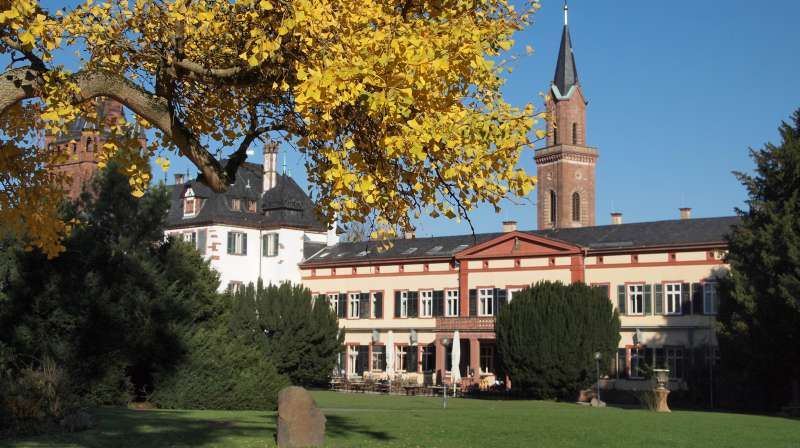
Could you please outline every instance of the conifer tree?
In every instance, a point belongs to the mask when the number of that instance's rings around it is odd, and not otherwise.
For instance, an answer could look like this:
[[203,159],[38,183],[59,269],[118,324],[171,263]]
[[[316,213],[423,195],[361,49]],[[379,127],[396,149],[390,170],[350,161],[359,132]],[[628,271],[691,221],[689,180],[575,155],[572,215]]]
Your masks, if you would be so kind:
[[793,115],[791,123],[783,122],[779,128],[782,141],[778,146],[768,142],[763,149],[750,151],[756,165],[755,174],[735,173],[748,191],[748,210],[736,210],[742,220],[728,237],[729,251],[727,260],[731,268],[730,274],[721,285],[718,333],[722,362],[726,378],[732,381],[726,389],[737,395],[738,401],[735,405],[763,410],[775,409],[789,400],[800,377],[800,108]]

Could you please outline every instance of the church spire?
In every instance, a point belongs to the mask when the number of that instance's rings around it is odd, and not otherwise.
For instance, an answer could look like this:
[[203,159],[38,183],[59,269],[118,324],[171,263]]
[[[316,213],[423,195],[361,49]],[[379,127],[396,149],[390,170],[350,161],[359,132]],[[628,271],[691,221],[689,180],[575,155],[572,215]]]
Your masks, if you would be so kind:
[[568,6],[565,1],[564,8],[564,25],[558,59],[553,84],[558,90],[558,95],[564,97],[568,96],[570,88],[578,83],[578,77],[571,41],[568,24]]

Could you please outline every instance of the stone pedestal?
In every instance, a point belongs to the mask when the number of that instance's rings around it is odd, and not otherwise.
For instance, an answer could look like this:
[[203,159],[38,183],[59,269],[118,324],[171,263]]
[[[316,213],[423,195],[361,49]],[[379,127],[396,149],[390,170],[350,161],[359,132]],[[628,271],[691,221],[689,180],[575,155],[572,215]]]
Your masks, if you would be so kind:
[[326,418],[319,409],[309,392],[300,387],[290,386],[280,391],[278,399],[277,445],[281,448],[291,448],[322,447],[325,442],[325,432]]
[[657,388],[654,390],[655,398],[655,412],[671,412],[668,406],[667,398],[670,392],[667,388]]

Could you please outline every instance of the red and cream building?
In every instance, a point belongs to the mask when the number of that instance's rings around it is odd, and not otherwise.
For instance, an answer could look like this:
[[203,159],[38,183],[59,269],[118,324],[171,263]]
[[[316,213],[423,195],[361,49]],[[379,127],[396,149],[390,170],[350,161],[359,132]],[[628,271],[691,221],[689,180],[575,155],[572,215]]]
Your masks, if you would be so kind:
[[379,251],[377,242],[341,243],[321,250],[300,264],[302,282],[315,294],[325,297],[338,315],[347,346],[340,363],[341,372],[349,376],[386,375],[386,352],[393,353],[394,371],[430,383],[450,378],[449,349],[443,342],[452,340],[457,329],[461,351],[460,374],[467,381],[488,383],[503,378],[496,361],[494,324],[497,310],[512,300],[515,292],[539,281],[582,282],[603,289],[619,312],[622,326],[618,353],[613,363],[611,376],[623,383],[640,378],[643,364],[670,369],[674,378],[684,378],[690,352],[705,347],[713,353],[718,276],[724,271],[725,235],[738,220],[734,217],[691,219],[689,209],[682,209],[679,220],[623,224],[621,213],[612,214],[612,225],[595,226],[595,166],[600,152],[586,144],[586,100],[578,79],[569,31],[565,22],[549,108],[556,121],[548,127],[547,146],[535,152],[539,180],[537,206],[539,231],[518,231],[514,222],[506,222],[499,233],[396,240],[389,250]]

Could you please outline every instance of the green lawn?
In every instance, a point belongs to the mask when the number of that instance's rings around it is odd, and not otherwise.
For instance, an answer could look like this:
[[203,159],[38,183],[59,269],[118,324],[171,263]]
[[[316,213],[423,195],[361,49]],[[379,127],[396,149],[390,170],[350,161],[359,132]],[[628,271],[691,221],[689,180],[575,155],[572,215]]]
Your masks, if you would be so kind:
[[[596,409],[569,404],[534,401],[514,401],[448,400],[448,410],[441,409],[441,398],[404,397],[315,392],[315,397],[327,416],[328,447],[356,447],[379,446],[404,447],[623,447],[800,447],[800,421],[783,418],[700,412],[678,412],[663,414],[614,408]],[[24,447],[105,447],[116,448],[139,447],[274,447],[275,413],[253,411],[137,411],[122,409],[104,409],[99,412],[99,428],[77,434],[30,438],[5,445]]]

